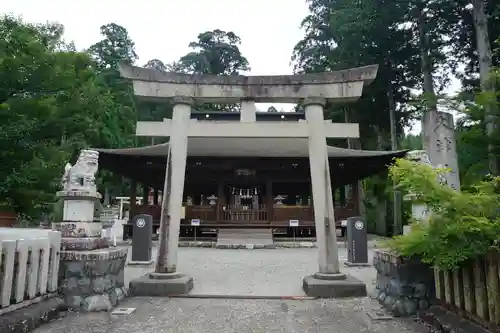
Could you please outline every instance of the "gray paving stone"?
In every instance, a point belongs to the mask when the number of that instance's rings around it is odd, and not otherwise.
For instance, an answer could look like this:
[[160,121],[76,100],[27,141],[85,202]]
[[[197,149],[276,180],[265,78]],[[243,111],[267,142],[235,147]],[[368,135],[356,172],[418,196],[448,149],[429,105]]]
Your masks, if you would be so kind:
[[[304,277],[317,272],[317,248],[262,249],[254,250],[224,250],[209,248],[179,248],[178,271],[194,278],[194,287],[190,293],[195,294],[219,295],[223,294],[236,295],[279,296],[305,296],[302,286]],[[368,294],[373,293],[376,274],[374,267],[345,267],[342,263],[341,270],[366,283]],[[148,268],[126,266],[126,287],[131,279],[138,278],[153,270],[152,266]],[[341,260],[346,260],[347,254],[345,249],[339,249]],[[153,259],[156,255],[156,248],[153,248]],[[370,250],[369,255],[370,261],[373,255]]]
[[[366,332],[379,333],[423,333],[428,331],[424,326],[409,320],[392,319],[376,320],[383,311],[377,301],[367,297],[352,299],[321,300],[237,299],[157,298],[133,297],[122,301],[120,307],[137,309],[130,315],[114,316],[107,313],[70,313],[66,317],[45,325],[33,332],[38,333],[128,333],[132,332],[151,333],[273,333],[277,332],[298,333],[353,333]],[[190,275],[195,279],[192,294],[203,295],[276,296],[305,296],[302,287],[302,278],[317,271],[317,249],[307,248],[243,250],[221,250],[209,248],[181,248],[179,254],[178,268],[180,272]],[[374,267],[362,268],[347,268],[342,266],[342,270],[366,282],[369,290],[373,290],[375,277]],[[127,282],[152,270],[129,266],[126,270],[125,278]],[[345,250],[340,250],[340,257],[345,260],[346,255]]]
[[265,300],[179,299],[156,298],[132,298],[123,303],[123,307],[137,308],[131,315],[113,316],[107,313],[71,313],[64,318],[45,325],[32,332],[37,333],[128,333],[132,332],[153,333],[271,333],[279,332],[296,333],[358,333],[363,332],[382,333],[423,333],[429,331],[422,325],[409,320],[374,320],[368,315],[377,305],[367,298],[344,300],[319,300],[297,301]]

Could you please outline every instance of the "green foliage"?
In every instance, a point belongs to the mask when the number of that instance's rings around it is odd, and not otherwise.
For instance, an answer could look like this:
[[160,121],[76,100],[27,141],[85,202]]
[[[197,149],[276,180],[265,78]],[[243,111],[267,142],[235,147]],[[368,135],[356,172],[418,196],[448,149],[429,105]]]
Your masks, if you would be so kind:
[[[122,82],[110,80],[107,75],[121,55],[111,55],[103,48],[92,48],[103,52],[93,52],[94,62],[87,53],[76,52],[61,39],[63,28],[60,24],[32,25],[10,16],[2,16],[0,20],[0,93],[0,161],[0,200],[5,206],[29,219],[39,217],[55,199],[55,194],[59,187],[64,165],[78,149],[92,147],[119,147],[133,145],[136,115],[129,98],[125,95]],[[124,44],[117,41],[115,46]],[[116,42],[116,37],[108,37]],[[107,55],[100,60],[99,55]]]
[[445,269],[453,269],[465,261],[485,255],[497,241],[500,234],[500,221],[497,210],[499,198],[497,192],[498,179],[481,182],[465,191],[459,192],[453,190],[447,186],[438,182],[438,176],[447,170],[433,168],[427,165],[403,159],[399,159],[390,169],[390,175],[402,191],[415,195],[416,200],[426,205],[432,213],[427,224],[417,220],[412,225],[412,230],[408,235],[398,236],[385,244],[402,255],[410,257],[419,257],[423,261]]
[[400,144],[402,149],[413,150],[421,150],[423,149],[422,138],[421,134],[416,135],[410,134],[406,134],[408,135],[405,135]]
[[[237,75],[250,70],[249,63],[247,59],[242,54],[239,48],[242,40],[232,31],[227,32],[222,30],[217,29],[212,31],[207,31],[199,34],[196,41],[190,42],[189,47],[193,50],[182,57],[176,62],[168,67],[170,70],[193,74],[232,75]],[[224,111],[237,111],[240,105],[209,104],[196,105],[197,109]],[[155,62],[154,64],[148,63],[149,66],[158,67],[159,63]]]
[[250,70],[248,60],[240,53],[239,46],[242,40],[233,32],[228,32],[217,29],[216,30],[204,32],[198,35],[198,40],[190,43],[188,46],[194,50],[181,58],[177,64],[177,70],[193,73],[203,74],[226,75],[231,75],[238,74],[242,71],[246,71]]

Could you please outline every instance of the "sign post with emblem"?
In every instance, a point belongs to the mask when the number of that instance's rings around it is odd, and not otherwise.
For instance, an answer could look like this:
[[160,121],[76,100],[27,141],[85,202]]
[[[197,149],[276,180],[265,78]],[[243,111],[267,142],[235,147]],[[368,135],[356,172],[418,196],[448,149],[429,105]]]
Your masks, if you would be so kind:
[[151,215],[142,214],[134,217],[133,227],[132,248],[132,256],[131,260],[130,265],[149,265],[153,263],[152,256],[152,234],[153,220]]
[[194,240],[196,243],[197,233],[197,227],[200,226],[200,219],[191,219],[191,226],[194,227]]
[[345,263],[346,266],[368,266],[368,249],[367,232],[366,223],[359,217],[351,217],[347,219],[347,252],[348,257]]
[[293,238],[294,244],[296,241],[296,228],[300,227],[299,226],[299,220],[289,220],[289,226],[292,227],[293,234]]

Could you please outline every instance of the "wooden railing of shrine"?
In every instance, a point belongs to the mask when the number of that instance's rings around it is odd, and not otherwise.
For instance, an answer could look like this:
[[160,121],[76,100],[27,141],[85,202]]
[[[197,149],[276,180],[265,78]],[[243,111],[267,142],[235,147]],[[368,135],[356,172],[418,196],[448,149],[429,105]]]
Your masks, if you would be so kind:
[[216,206],[213,206],[208,205],[204,206],[186,206],[185,209],[185,216],[186,220],[196,219],[200,219],[202,221],[217,221],[217,210]]
[[479,259],[462,266],[458,269],[446,271],[435,269],[436,298],[444,305],[464,316],[496,332],[500,327],[500,253],[496,252],[492,252],[483,259]]
[[[299,220],[303,224],[313,224],[314,218],[314,211],[313,207],[306,205],[274,205],[271,210],[264,204],[260,204],[257,208],[239,205],[221,205],[217,213],[218,206],[214,205],[193,205],[185,207],[185,220],[189,221],[193,219],[197,219],[207,222],[222,223],[231,222],[240,223],[244,222],[253,223],[274,223],[288,225],[289,220]],[[359,215],[355,203],[349,203],[344,206],[335,204],[335,219],[339,224],[340,221],[349,217]],[[144,205],[136,206],[131,216],[142,214],[147,214],[152,215],[155,223],[159,223],[161,215],[161,205]]]
[[273,212],[272,221],[287,221],[297,219],[295,220],[310,221],[314,221],[313,208],[308,206],[287,206],[283,205],[281,206],[277,206],[273,207]]
[[249,208],[248,206],[236,205],[226,205],[222,207],[222,221],[238,221],[257,222],[268,221],[268,211],[265,204],[261,204],[254,208]]
[[135,206],[133,211],[130,214],[130,218],[137,215],[144,214],[150,215],[153,217],[153,221],[160,221],[161,213],[161,205],[138,205],[136,206]]

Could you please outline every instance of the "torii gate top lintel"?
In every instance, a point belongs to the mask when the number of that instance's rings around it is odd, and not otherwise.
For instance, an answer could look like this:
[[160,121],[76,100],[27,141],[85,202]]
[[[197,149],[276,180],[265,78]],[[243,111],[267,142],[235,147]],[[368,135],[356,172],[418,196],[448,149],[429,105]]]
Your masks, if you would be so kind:
[[256,76],[230,75],[225,76],[201,74],[189,74],[166,72],[124,64],[120,64],[119,68],[121,76],[133,81],[135,95],[144,99],[169,99],[177,96],[190,97],[198,102],[207,103],[237,103],[243,100],[251,100],[255,102],[299,103],[308,98],[320,98],[342,102],[355,101],[360,97],[364,86],[370,84],[376,77],[379,65],[373,65],[337,71],[308,74]]

